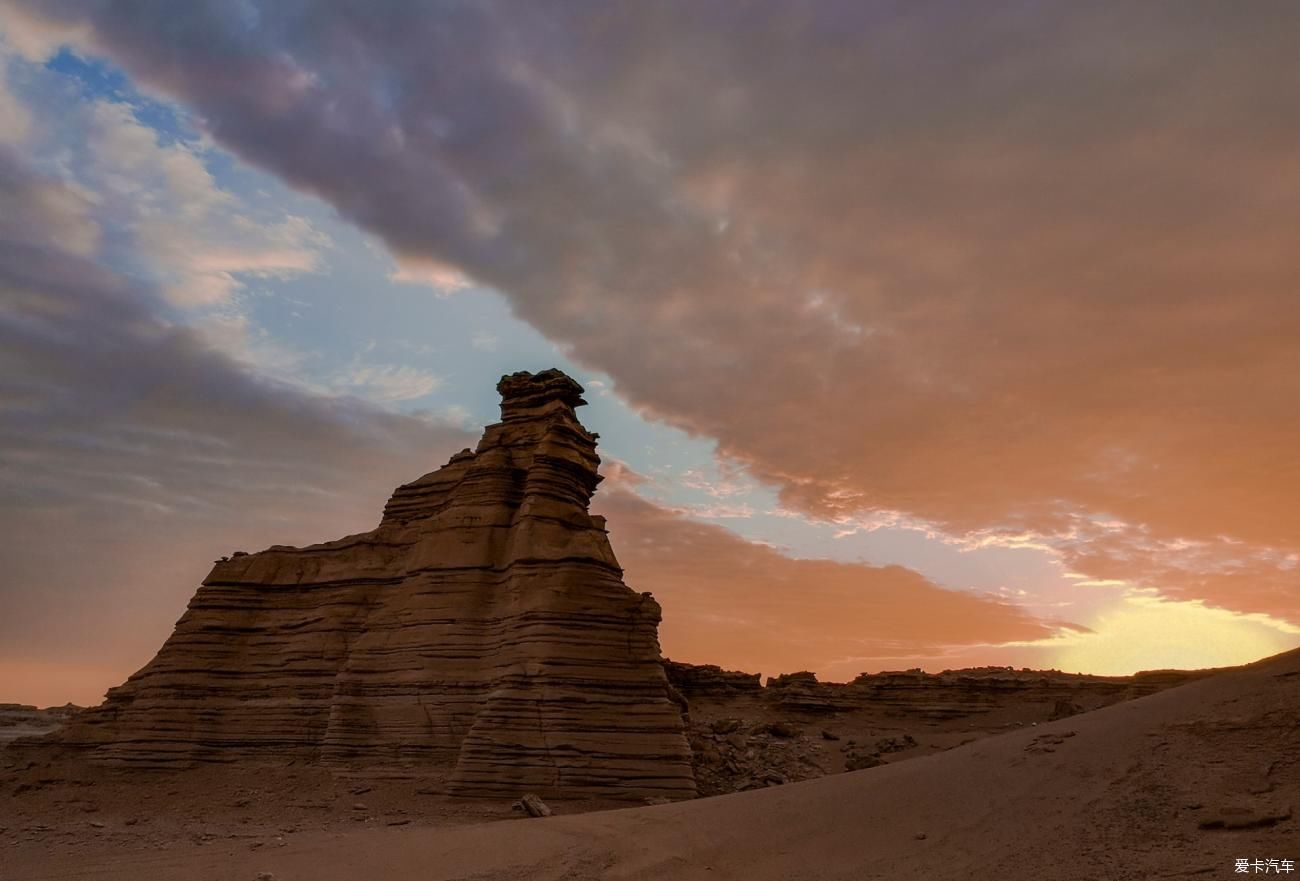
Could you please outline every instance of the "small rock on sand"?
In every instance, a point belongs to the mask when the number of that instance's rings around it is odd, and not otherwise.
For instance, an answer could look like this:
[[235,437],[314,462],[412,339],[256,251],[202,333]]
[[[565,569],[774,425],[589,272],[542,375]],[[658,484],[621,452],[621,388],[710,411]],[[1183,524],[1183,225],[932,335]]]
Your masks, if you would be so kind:
[[530,793],[524,795],[521,799],[512,805],[512,809],[526,813],[531,817],[546,817],[552,815],[552,811],[537,795]]

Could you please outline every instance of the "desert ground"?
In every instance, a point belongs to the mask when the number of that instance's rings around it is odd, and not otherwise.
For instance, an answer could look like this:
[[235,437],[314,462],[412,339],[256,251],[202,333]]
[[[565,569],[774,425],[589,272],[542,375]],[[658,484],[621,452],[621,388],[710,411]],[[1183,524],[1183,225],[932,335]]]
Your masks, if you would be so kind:
[[[116,781],[108,774],[26,790],[16,781],[41,769],[9,769],[0,823],[6,827],[0,874],[5,879],[140,879],[322,881],[363,878],[430,881],[517,879],[746,879],[1097,879],[1218,878],[1236,875],[1236,860],[1300,861],[1300,827],[1293,808],[1300,799],[1300,652],[1292,652],[1155,694],[1057,721],[1022,727],[914,759],[793,784],[662,805],[606,810],[606,803],[561,803],[552,818],[523,818],[498,801],[469,801],[422,794],[414,781],[368,789],[307,769],[270,775],[219,768],[145,781]],[[241,831],[200,828],[208,814],[229,818],[232,807]]]

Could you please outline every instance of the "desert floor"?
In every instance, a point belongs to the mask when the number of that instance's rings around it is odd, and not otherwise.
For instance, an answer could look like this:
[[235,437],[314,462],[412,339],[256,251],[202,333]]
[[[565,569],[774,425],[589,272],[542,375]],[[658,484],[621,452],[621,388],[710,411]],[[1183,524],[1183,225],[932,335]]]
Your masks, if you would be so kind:
[[[784,786],[660,806],[605,810],[597,803],[559,804],[557,817],[520,819],[500,803],[450,800],[411,780],[378,787],[312,772],[212,769],[161,785],[139,786],[99,772],[76,786],[11,775],[0,803],[0,879],[117,879],[251,881],[268,872],[277,881],[503,879],[696,879],[750,881],[817,879],[1124,879],[1237,877],[1236,860],[1300,860],[1300,823],[1292,808],[1300,803],[1300,651],[1154,695],[1056,722],[1019,729],[920,758]],[[227,806],[215,825],[204,827],[216,802]]]

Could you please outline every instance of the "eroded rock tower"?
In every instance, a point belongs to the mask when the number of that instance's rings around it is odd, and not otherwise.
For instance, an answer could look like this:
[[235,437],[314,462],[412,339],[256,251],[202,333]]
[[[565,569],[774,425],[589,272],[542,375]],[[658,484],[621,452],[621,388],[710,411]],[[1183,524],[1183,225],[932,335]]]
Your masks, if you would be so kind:
[[657,602],[624,586],[602,519],[587,513],[598,480],[595,437],[575,417],[583,389],[558,369],[501,378],[502,421],[487,428],[476,449],[459,452],[443,467],[395,490],[376,530],[305,548],[278,547],[217,562],[159,654],[55,739],[100,761],[174,767],[197,762],[311,760],[343,766],[389,764],[445,769],[449,791],[460,794],[516,796],[525,789],[551,796],[689,797],[695,793],[690,749],[660,661]]

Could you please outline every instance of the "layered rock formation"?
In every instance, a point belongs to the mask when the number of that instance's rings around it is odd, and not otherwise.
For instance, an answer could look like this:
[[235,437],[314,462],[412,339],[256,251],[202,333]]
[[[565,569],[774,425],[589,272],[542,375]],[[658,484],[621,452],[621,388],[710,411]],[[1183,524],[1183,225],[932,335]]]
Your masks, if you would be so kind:
[[812,673],[788,674],[768,679],[766,695],[771,705],[790,711],[830,713],[870,708],[883,717],[939,721],[976,717],[1008,709],[1039,711],[1044,720],[1056,716],[1093,709],[1119,701],[1136,698],[1207,675],[1197,671],[1159,671],[1126,676],[1101,676],[997,667],[945,671],[933,674],[918,670],[861,675],[848,683],[820,683]]
[[742,694],[759,695],[763,687],[760,675],[726,670],[717,665],[697,665],[675,662],[665,658],[664,665],[668,679],[688,701],[696,699],[726,698]]
[[849,683],[822,683],[809,671],[771,676],[763,686],[759,674],[723,670],[715,665],[695,665],[665,660],[667,678],[692,706],[709,711],[744,699],[770,713],[796,714],[812,719],[866,711],[881,721],[892,719],[937,722],[974,719],[1008,710],[1035,721],[1099,708],[1116,702],[1140,697],[1212,674],[1213,670],[1192,671],[1172,670],[1141,672],[1131,676],[1104,676],[1000,667],[973,668],[932,673],[916,670],[860,675]]
[[338,765],[390,763],[446,771],[449,792],[476,795],[687,797],[696,793],[682,717],[661,665],[657,633],[661,607],[649,596],[625,587],[601,518],[588,515],[588,502],[598,482],[595,440],[574,415],[583,389],[559,370],[509,375],[500,381],[502,421],[487,428],[476,450],[457,453],[445,466],[395,491],[376,530],[301,549],[281,546],[218,561],[156,658],[57,736],[97,760],[172,767],[202,761],[305,759]]
[[728,671],[715,666],[664,662],[669,681],[689,704],[688,729],[700,794],[709,795],[774,785],[876,766],[944,750],[1017,727],[1032,726],[1180,685],[1216,671],[1158,671],[1123,678],[989,667],[930,674],[919,670],[862,675],[848,683],[821,683],[810,671],[771,677],[764,686],[757,674]]

